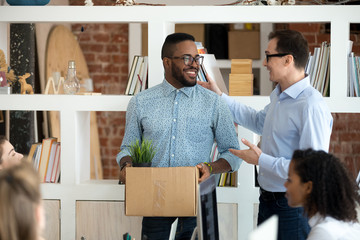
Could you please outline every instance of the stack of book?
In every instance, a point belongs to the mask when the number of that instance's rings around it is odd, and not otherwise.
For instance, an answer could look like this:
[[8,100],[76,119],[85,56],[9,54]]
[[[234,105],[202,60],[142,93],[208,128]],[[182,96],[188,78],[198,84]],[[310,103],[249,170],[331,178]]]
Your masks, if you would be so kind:
[[57,138],[46,138],[42,140],[42,143],[34,143],[31,147],[28,156],[28,160],[32,162],[34,167],[38,172],[40,176],[41,182],[54,183],[59,182],[60,176],[60,161],[61,147],[60,142],[57,142]]
[[360,85],[359,87],[360,79],[360,57],[354,55],[354,52],[352,52],[352,46],[353,42],[351,41],[350,40],[349,47],[348,66],[348,96],[351,97],[360,97]]
[[252,64],[252,60],[250,59],[232,59],[231,62],[231,72],[229,75],[229,95],[232,96],[252,96],[253,94],[253,81]]
[[148,58],[147,56],[143,56],[135,55],[133,59],[130,71],[128,78],[128,83],[125,91],[125,95],[134,95],[141,91],[145,90],[147,88],[148,70]]
[[314,54],[309,56],[308,62],[306,66],[305,71],[310,77],[310,82],[312,86],[316,89],[324,96],[329,96],[330,69],[330,44],[326,42],[322,42],[321,47],[314,48]]
[[[236,172],[231,172],[233,173],[223,173],[219,174],[218,186],[220,187],[229,186],[235,187],[236,185]],[[212,162],[216,161],[219,157],[218,147],[216,142],[214,142],[210,156],[210,162]]]

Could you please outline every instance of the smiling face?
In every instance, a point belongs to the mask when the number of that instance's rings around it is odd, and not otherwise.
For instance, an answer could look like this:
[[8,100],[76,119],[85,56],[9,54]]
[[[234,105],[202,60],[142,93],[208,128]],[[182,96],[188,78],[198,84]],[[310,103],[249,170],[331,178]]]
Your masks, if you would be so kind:
[[189,40],[186,40],[176,44],[176,49],[173,55],[169,58],[164,58],[165,76],[168,82],[176,88],[189,87],[196,85],[197,81],[196,82],[199,66],[194,60],[191,65],[185,65],[184,61],[182,58],[183,56],[188,55],[192,56],[194,59],[198,55],[197,48],[194,42]]
[[9,141],[5,140],[2,146],[2,153],[1,158],[0,169],[3,168],[4,168],[20,163],[20,161],[23,157],[24,156],[20,153],[17,153],[12,145]]
[[312,183],[311,181],[304,183],[301,180],[301,179],[294,169],[294,165],[295,165],[293,161],[292,160],[289,167],[288,178],[284,185],[287,189],[286,193],[286,197],[288,201],[289,206],[293,207],[297,207],[304,206],[307,196],[311,193],[312,189]]
[[[267,60],[266,56],[263,62],[263,66],[265,66],[269,72],[270,81],[281,84],[281,81],[284,77],[286,72],[284,67],[286,59],[286,56],[278,56],[276,57],[270,57],[267,62]],[[276,50],[277,46],[277,41],[279,41],[275,38],[274,38],[269,41],[268,46],[265,52],[265,54],[269,54],[270,55],[274,54],[278,54],[280,53]]]

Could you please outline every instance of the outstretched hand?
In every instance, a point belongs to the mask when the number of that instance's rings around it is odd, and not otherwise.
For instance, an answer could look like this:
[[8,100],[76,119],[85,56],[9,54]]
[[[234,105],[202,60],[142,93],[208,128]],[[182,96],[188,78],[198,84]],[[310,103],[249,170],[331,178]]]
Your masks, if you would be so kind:
[[209,75],[210,74],[206,74],[206,79],[207,77],[208,82],[198,81],[196,82],[203,87],[208,89],[214,92],[220,96],[222,95],[222,91],[219,88],[216,83]]
[[245,145],[249,147],[249,149],[243,150],[229,149],[230,152],[238,157],[242,159],[249,164],[258,165],[260,154],[261,156],[262,150],[254,144],[251,143],[247,140],[243,138],[241,140]]

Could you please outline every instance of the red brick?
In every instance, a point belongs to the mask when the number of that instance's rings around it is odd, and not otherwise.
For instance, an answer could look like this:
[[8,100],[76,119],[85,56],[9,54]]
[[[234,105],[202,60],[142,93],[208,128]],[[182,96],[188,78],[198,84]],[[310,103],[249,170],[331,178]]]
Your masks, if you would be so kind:
[[107,33],[98,33],[93,35],[93,39],[97,42],[100,42],[105,43],[109,42],[110,38],[109,34]]
[[90,44],[90,50],[94,52],[102,52],[104,49],[104,45],[100,44]]
[[111,61],[111,56],[103,54],[100,55],[100,53],[97,57],[97,61],[99,61],[103,63],[105,62],[108,63]]
[[352,153],[357,154],[360,156],[360,142],[356,142],[358,143],[353,143],[352,146]]
[[111,42],[116,43],[127,43],[128,40],[128,36],[123,34],[113,34],[111,40]]
[[318,34],[316,37],[316,41],[320,46],[321,44],[321,43],[326,41],[326,42],[330,43],[330,34]]
[[289,29],[298,31],[303,33],[312,32],[318,33],[320,30],[320,24],[318,23],[293,23],[289,24]]
[[120,52],[124,54],[127,54],[128,52],[128,45],[121,45],[120,48]]
[[339,137],[339,141],[343,142],[352,141],[360,141],[360,133],[352,132],[347,132],[345,133],[340,133]]
[[110,54],[117,52],[119,52],[120,48],[118,45],[114,44],[109,44],[111,45],[107,45],[105,51],[108,53],[112,53]]
[[304,36],[308,42],[308,45],[315,44],[316,43],[316,39],[314,34],[304,34]]
[[95,60],[95,54],[93,53],[84,53],[84,56],[86,60],[86,62],[94,62]]
[[360,45],[353,45],[352,51],[353,51],[356,56],[360,56]]

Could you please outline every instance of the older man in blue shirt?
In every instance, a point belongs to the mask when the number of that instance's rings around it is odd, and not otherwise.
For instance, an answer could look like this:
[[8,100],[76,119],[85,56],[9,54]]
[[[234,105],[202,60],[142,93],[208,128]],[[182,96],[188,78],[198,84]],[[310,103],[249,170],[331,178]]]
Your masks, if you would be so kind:
[[[162,58],[165,71],[165,80],[160,84],[138,94],[130,100],[127,111],[126,120],[126,129],[120,152],[117,156],[117,161],[120,166],[120,181],[125,182],[125,168],[131,166],[131,160],[127,147],[135,140],[147,139],[152,141],[156,148],[156,154],[152,162],[153,167],[197,166],[200,171],[200,181],[205,180],[212,173],[218,173],[235,171],[239,168],[241,160],[229,152],[229,148],[239,149],[239,144],[230,110],[224,101],[216,94],[198,85],[196,79],[203,57],[198,54],[194,39],[191,35],[180,33],[170,34],[166,39],[162,49]],[[156,218],[150,217],[144,217],[142,227],[142,239],[168,239],[172,222],[176,219],[162,217]],[[179,218],[176,239],[190,239],[196,224],[196,217]],[[202,163],[209,161],[211,151],[215,138],[217,143],[220,156],[217,161],[205,164]]]
[[284,184],[288,176],[288,169],[293,152],[298,149],[312,148],[318,150],[328,151],[333,121],[330,111],[320,93],[310,85],[309,77],[304,74],[308,56],[308,45],[306,40],[300,32],[289,30],[284,30],[271,33],[263,64],[270,72],[270,81],[278,84],[270,96],[270,103],[263,110],[258,111],[236,101],[220,91],[215,82],[211,78],[208,84],[201,84],[222,96],[229,106],[235,120],[239,124],[262,136],[261,149],[244,139],[241,141],[250,148],[246,150],[229,150],[250,164],[259,165],[259,174],[258,179],[261,191],[259,199],[260,203],[258,217],[258,225],[276,213],[279,217],[278,239],[306,239],[310,228],[301,208],[289,208],[285,194],[286,189]]

